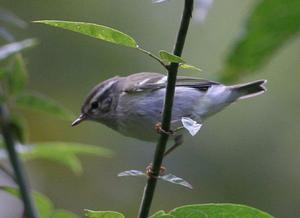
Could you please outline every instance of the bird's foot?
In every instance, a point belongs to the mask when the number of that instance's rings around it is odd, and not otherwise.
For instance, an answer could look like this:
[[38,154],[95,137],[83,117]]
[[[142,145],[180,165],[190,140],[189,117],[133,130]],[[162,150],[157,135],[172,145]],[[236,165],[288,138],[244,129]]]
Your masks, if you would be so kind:
[[154,171],[153,173],[153,166],[151,162],[146,168],[146,174],[148,177],[157,178],[160,176],[164,175],[164,174],[166,170],[167,169],[163,166],[161,166],[159,171],[158,175],[155,175]]
[[172,136],[174,135],[174,131],[171,130],[167,131],[162,128],[162,125],[159,121],[156,125],[155,123],[155,131],[159,134],[163,133],[167,135]]

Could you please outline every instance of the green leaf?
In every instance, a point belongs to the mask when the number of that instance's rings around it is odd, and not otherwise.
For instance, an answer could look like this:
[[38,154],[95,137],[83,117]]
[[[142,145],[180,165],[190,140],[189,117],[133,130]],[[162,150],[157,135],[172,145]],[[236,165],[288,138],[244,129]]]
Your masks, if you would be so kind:
[[166,215],[171,215],[171,217],[176,218],[187,218],[185,217],[194,218],[231,218],[235,217],[242,218],[273,218],[272,216],[264,212],[254,208],[243,205],[233,204],[228,204],[206,204],[192,205],[188,205],[176,208],[172,210],[167,214],[162,211],[160,211],[150,218],[167,218]]
[[17,54],[14,60],[14,65],[13,63],[12,69],[9,70],[8,75],[8,82],[9,92],[13,95],[15,95],[23,91],[26,85],[28,79],[28,75],[23,58],[21,54]]
[[0,60],[2,60],[25,49],[33,46],[36,45],[36,40],[32,39],[25,39],[25,40],[17,42],[10,43],[0,47]]
[[85,216],[88,218],[124,218],[126,217],[122,214],[117,212],[111,211],[94,211],[85,209],[84,212],[85,210]]
[[[53,213],[54,207],[53,203],[51,202],[49,198],[42,194],[38,192],[32,192],[33,199],[36,207],[40,216],[40,218],[49,218],[52,213]],[[19,198],[20,198],[20,196],[19,189],[12,187],[0,187],[0,189],[1,189]]]
[[99,39],[113,43],[118,44],[129,47],[135,48],[139,47],[138,46],[135,40],[130,36],[122,32],[112,28],[105,26],[91,23],[79,22],[66,21],[52,20],[42,20],[38,21],[32,21],[35,23],[40,23],[50,25],[56,27],[65,29],[93,37]]
[[48,113],[54,115],[59,118],[64,120],[71,121],[75,118],[74,114],[70,111],[66,109],[53,100],[40,94],[35,93],[31,93],[25,92],[27,93],[22,93],[21,95],[17,96],[16,103],[18,106],[26,108],[33,109]]
[[53,218],[80,218],[79,216],[69,211],[64,210],[60,209],[59,210],[55,210],[52,216],[50,217]]
[[180,57],[175,55],[163,50],[159,51],[160,58],[164,61],[176,63],[185,63],[185,61]]
[[44,142],[42,143],[36,143],[36,145],[31,147],[33,148],[21,154],[26,160],[39,158],[46,159],[62,164],[71,169],[74,173],[78,174],[82,173],[82,167],[80,161],[76,155],[83,154],[95,155],[103,157],[110,157],[112,152],[99,146],[95,146],[77,143],[55,142]]
[[179,68],[186,70],[192,70],[201,71],[203,70],[199,68],[188,64],[181,64],[180,63]]
[[300,31],[300,0],[291,0],[287,1],[281,0],[261,0],[255,8],[253,12],[247,21],[246,25],[245,32],[236,43],[227,58],[226,63],[223,69],[220,73],[220,76],[223,81],[233,81],[245,74],[251,73],[261,68],[280,47]]

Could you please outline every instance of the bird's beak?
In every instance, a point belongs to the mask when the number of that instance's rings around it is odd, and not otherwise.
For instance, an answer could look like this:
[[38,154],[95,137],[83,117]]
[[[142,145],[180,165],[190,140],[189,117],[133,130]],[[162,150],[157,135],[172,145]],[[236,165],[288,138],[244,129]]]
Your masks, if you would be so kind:
[[87,119],[87,116],[85,114],[81,114],[75,121],[72,121],[74,122],[70,125],[75,126],[79,124],[83,121]]

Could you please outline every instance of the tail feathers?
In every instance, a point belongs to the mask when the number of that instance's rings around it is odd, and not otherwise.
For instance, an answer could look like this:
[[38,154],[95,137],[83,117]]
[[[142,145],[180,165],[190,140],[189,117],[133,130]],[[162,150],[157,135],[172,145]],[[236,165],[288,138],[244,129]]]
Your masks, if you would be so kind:
[[232,90],[237,94],[237,99],[244,99],[256,96],[261,94],[265,92],[266,90],[265,86],[264,86],[267,82],[267,80],[258,80],[260,81],[249,82],[251,83],[242,84],[231,86]]

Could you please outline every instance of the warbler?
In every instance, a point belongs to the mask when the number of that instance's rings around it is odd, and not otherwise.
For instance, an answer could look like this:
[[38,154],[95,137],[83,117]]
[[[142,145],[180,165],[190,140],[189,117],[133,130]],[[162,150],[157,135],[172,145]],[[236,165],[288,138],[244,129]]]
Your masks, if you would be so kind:
[[[162,113],[167,83],[167,76],[159,73],[142,72],[123,77],[117,76],[99,83],[87,96],[82,106],[80,115],[72,124],[73,127],[85,120],[97,121],[113,129],[126,136],[135,138],[146,141],[157,141],[158,135],[154,128],[162,119]],[[207,118],[215,114],[237,100],[244,99],[256,96],[265,92],[265,86],[266,80],[260,80],[248,83],[228,86],[212,81],[198,78],[178,76],[177,78],[175,92],[172,114],[171,130],[176,129],[180,126],[182,117],[187,117],[201,124]],[[174,132],[176,144],[181,144],[184,130]]]

